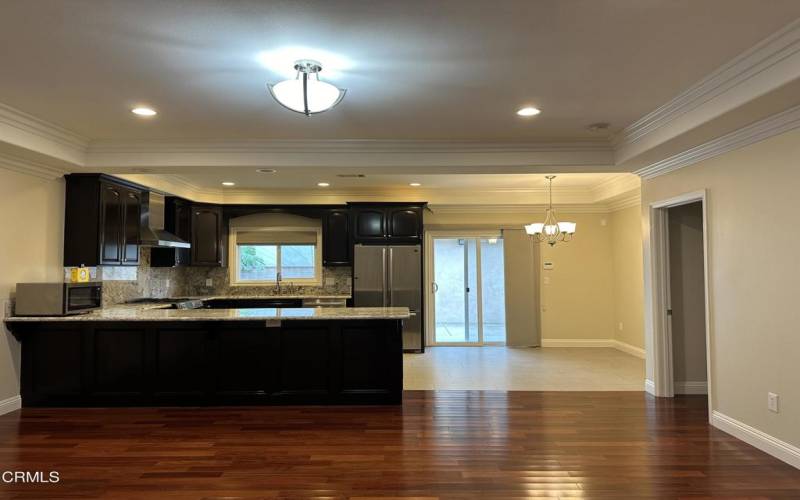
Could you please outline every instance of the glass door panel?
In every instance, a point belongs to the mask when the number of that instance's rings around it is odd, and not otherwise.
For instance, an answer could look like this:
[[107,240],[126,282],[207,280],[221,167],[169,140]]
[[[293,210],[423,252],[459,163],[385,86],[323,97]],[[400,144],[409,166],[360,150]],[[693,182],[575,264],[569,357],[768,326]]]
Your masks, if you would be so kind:
[[434,344],[455,344],[480,345],[486,343],[505,343],[504,264],[502,238],[473,238],[433,237],[433,277],[432,290],[434,310]]
[[483,343],[505,343],[506,339],[504,272],[504,254],[502,238],[481,238],[480,247],[481,290]]
[[433,242],[434,252],[434,291],[435,343],[463,343],[467,341],[465,320],[466,300],[465,292],[466,282],[465,276],[466,256],[463,244],[464,239],[454,238],[435,238]]

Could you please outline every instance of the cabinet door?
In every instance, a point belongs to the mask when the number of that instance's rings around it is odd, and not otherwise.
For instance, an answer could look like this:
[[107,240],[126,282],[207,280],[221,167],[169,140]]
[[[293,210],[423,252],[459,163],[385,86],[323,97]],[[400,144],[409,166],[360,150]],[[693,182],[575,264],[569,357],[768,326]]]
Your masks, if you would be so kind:
[[342,266],[351,264],[351,253],[352,245],[350,239],[349,214],[346,210],[337,210],[329,212],[325,217],[323,228],[323,264],[327,266]]
[[421,209],[415,208],[398,208],[390,209],[388,214],[389,226],[388,234],[390,239],[407,241],[416,240],[421,240],[422,232]]
[[221,240],[222,226],[222,210],[218,207],[193,206],[191,227],[192,237],[191,255],[192,265],[203,266],[222,266],[222,244]]
[[378,208],[373,209],[369,208],[360,208],[355,210],[354,235],[354,240],[358,242],[379,241],[386,239],[386,220],[385,213],[382,209]]
[[101,210],[100,237],[100,258],[101,264],[120,265],[122,261],[123,222],[124,218],[121,188],[110,184],[103,183],[101,186],[101,199],[100,206]]
[[[183,200],[175,200],[174,205],[174,211],[172,215],[174,225],[171,229],[174,234],[185,241],[192,242],[191,231],[191,220],[192,208],[190,204]],[[179,249],[173,249],[175,256],[175,266],[181,266],[190,265],[191,261],[191,249],[181,248]]]
[[122,202],[124,209],[124,223],[122,247],[122,265],[138,265],[139,261],[139,250],[141,215],[141,196],[139,192],[132,190],[121,190]]

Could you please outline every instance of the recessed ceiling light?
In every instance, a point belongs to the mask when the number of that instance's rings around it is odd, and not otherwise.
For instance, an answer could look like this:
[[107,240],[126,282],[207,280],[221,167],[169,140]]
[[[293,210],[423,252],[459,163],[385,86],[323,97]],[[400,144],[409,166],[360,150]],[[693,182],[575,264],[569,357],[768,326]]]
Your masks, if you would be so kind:
[[413,187],[417,187],[421,186],[421,183],[417,182],[412,182],[408,184]]
[[267,173],[271,174],[272,173],[276,173],[276,169],[264,168],[259,169],[255,170],[260,173]]
[[157,115],[157,111],[151,108],[147,107],[136,107],[131,110],[131,112],[139,116],[148,117]]
[[329,187],[330,185],[329,183],[325,182],[319,182],[318,181],[317,186],[322,187]]
[[223,181],[221,184],[224,186],[234,186],[235,184],[234,182],[228,181]]
[[525,117],[538,115],[541,111],[537,108],[533,107],[523,107],[517,111],[517,114],[521,116],[525,116]]

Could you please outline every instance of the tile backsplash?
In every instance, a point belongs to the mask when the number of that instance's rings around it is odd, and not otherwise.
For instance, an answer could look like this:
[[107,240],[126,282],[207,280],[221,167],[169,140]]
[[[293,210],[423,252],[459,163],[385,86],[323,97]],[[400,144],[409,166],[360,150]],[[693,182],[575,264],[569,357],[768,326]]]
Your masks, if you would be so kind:
[[[123,303],[140,297],[169,297],[219,295],[239,296],[270,295],[279,295],[274,286],[230,286],[228,268],[208,267],[155,268],[150,266],[150,248],[140,248],[140,266],[101,266],[90,270],[94,279],[103,280],[103,305]],[[323,286],[302,286],[288,287],[284,285],[281,294],[306,295],[349,295],[351,291],[351,267],[325,267],[323,271]],[[212,286],[206,286],[207,280],[211,280]],[[65,270],[65,278],[69,274]]]
[[[219,295],[242,296],[267,295],[277,295],[276,287],[272,286],[231,286],[228,268],[208,267],[193,267],[182,269],[184,273],[187,295]],[[289,294],[290,289],[292,295],[349,295],[351,291],[351,267],[323,267],[323,286],[291,286],[283,285],[281,294]],[[212,285],[207,287],[206,283],[210,278]]]

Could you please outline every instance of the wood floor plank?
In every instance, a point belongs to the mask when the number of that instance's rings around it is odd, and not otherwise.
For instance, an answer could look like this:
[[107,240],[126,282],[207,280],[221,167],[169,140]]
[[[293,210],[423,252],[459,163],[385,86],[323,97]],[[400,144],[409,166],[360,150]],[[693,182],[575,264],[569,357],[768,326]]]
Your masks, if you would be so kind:
[[426,499],[511,498],[800,498],[800,471],[708,425],[705,398],[688,396],[662,400],[637,392],[552,392],[408,391],[401,407],[287,407],[44,409],[28,408],[0,417],[0,463],[4,470],[59,472],[61,480],[55,484],[0,484],[0,498],[19,499],[48,498],[173,499],[204,498],[422,498]]

